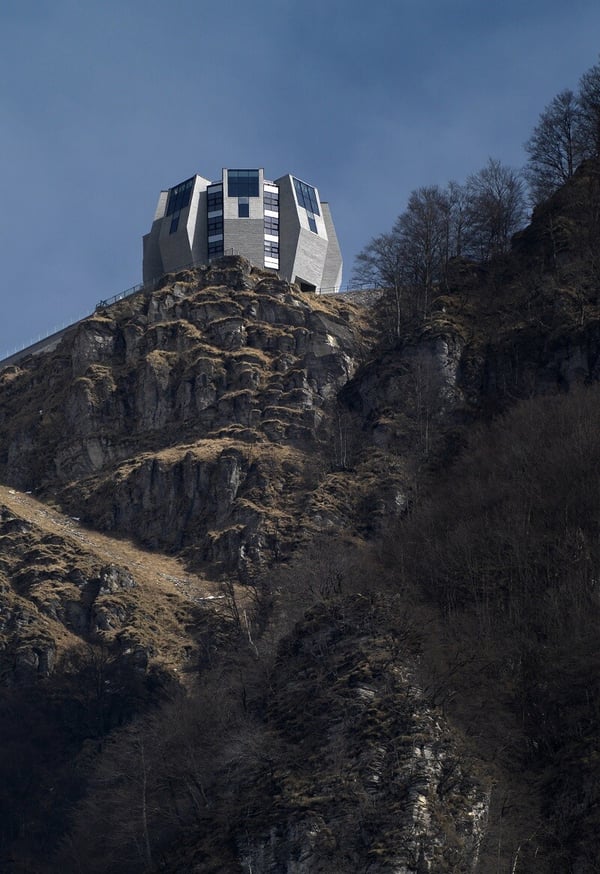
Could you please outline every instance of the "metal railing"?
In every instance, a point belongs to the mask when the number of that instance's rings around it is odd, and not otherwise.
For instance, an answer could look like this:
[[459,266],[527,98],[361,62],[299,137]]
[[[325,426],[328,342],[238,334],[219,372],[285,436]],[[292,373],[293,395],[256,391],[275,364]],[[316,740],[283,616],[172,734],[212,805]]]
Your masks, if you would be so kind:
[[[131,287],[119,293],[108,299],[99,301],[96,305],[95,310],[104,308],[131,296],[142,292],[155,290],[162,281],[165,276],[207,265],[207,261],[194,260],[146,282]],[[208,259],[208,265],[219,258],[234,256],[240,254],[233,249],[229,249],[218,255],[212,256]]]
[[95,311],[105,308],[133,295],[148,290],[148,291],[153,290],[157,285],[159,280],[156,279],[151,281],[133,286],[107,299],[100,300],[95,307]]
[[[100,300],[95,307],[94,312],[111,306],[120,301],[141,293],[154,291],[164,279],[168,275],[203,266],[207,266],[207,262],[195,260],[170,271],[152,280],[132,286],[117,294],[107,299]],[[0,359],[0,363],[12,358],[20,353],[51,340],[58,334],[77,324],[94,313],[87,313],[72,321],[68,322],[48,333],[6,352]],[[382,290],[365,284],[361,285],[348,285],[344,286],[325,287],[316,289],[316,295],[346,294],[360,292],[378,291]],[[211,256],[208,260],[208,264],[225,257],[237,256],[241,254],[232,248],[225,250],[222,254]]]
[[331,294],[344,294],[364,292],[372,292],[381,291],[381,288],[372,286],[371,284],[348,284],[344,286],[324,287],[317,290],[318,294],[326,295]]
[[[181,266],[152,280],[132,286],[117,294],[107,299],[100,300],[94,308],[94,312],[98,311],[139,293],[155,290],[167,275],[207,265],[207,261],[196,260]],[[26,351],[40,346],[47,341],[49,342],[57,335],[82,321],[94,313],[87,312],[77,318],[55,327],[51,332],[39,336],[21,345],[5,351],[4,355],[0,358],[0,364]],[[237,251],[232,248],[226,250],[221,254],[208,258],[208,264],[221,258],[238,255]]]
[[0,360],[1,363],[26,350],[36,347],[41,344],[52,341],[53,338],[57,337],[71,327],[88,317],[91,313],[87,312],[78,317],[56,326],[50,332],[38,335],[36,339],[31,339],[26,343],[5,351]]

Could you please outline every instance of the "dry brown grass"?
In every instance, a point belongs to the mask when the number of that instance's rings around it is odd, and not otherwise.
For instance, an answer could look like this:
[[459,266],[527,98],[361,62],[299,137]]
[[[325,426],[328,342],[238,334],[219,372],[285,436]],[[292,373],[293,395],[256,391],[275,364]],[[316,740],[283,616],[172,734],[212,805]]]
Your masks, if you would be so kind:
[[[121,646],[143,645],[153,654],[152,662],[173,671],[179,672],[189,660],[189,653],[196,648],[191,623],[193,606],[201,602],[207,606],[220,595],[219,584],[202,576],[190,572],[178,558],[143,550],[126,539],[116,539],[82,526],[77,521],[40,502],[32,496],[0,485],[0,502],[19,518],[28,521],[33,526],[31,536],[36,545],[22,556],[29,575],[39,571],[40,581],[31,585],[27,594],[11,595],[10,601],[31,604],[35,617],[29,636],[47,635],[55,641],[59,652],[79,645],[81,638],[47,614],[53,603],[78,598],[79,590],[64,579],[75,554],[92,571],[111,563],[124,567],[132,574],[136,584],[133,589],[112,594],[99,595],[95,602],[98,607],[122,608],[126,618],[125,623],[111,631],[102,633],[107,641],[118,639]],[[56,538],[55,550],[43,540],[49,537]],[[68,557],[62,561],[53,555],[55,551]],[[216,599],[212,609],[219,609],[220,601]]]

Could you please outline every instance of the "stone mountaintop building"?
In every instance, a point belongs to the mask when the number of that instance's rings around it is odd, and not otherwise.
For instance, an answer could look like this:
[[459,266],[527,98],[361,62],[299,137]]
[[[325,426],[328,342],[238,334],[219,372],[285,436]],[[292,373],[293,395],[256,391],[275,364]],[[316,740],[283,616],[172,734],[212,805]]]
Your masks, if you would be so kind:
[[328,204],[320,200],[317,188],[288,174],[274,181],[265,179],[263,169],[223,169],[221,181],[214,182],[197,175],[160,194],[152,228],[143,238],[143,281],[147,282],[188,265],[207,263],[212,259],[229,254],[243,255],[254,265],[277,271],[281,277],[298,284],[304,291],[338,290],[341,284],[342,258]]

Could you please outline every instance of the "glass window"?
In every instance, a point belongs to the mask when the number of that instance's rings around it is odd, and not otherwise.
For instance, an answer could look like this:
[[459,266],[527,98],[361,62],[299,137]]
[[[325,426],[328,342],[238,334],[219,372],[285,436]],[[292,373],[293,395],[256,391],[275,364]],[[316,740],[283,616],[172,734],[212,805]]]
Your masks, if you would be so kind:
[[209,243],[208,248],[208,256],[211,257],[222,255],[224,250],[224,245],[222,240]]
[[212,190],[209,188],[207,192],[207,211],[210,212],[218,211],[223,209],[223,195],[221,185],[218,190]]
[[317,199],[316,192],[314,188],[298,179],[294,178],[294,185],[298,202],[299,205],[315,215],[320,215]]
[[255,197],[259,196],[259,170],[239,170],[228,170],[228,197]]
[[249,197],[238,197],[238,218],[249,217]]
[[265,241],[264,248],[265,256],[268,257],[278,258],[279,254],[279,244],[274,242],[269,241]]
[[279,219],[274,217],[269,216],[265,216],[264,221],[264,230],[266,234],[274,235],[278,235],[279,231]]
[[211,236],[223,232],[223,219],[222,215],[217,217],[213,217],[208,219],[208,235]]
[[264,209],[277,212],[279,211],[279,198],[278,193],[268,191],[264,191]]
[[178,228],[179,221],[180,215],[180,211],[178,211],[172,214],[169,234],[172,234],[176,232]]
[[164,214],[167,216],[185,208],[189,205],[190,201],[195,177],[191,178],[169,190],[166,213]]
[[314,233],[318,233],[317,228],[316,222],[314,216],[310,214],[307,214],[308,218],[308,222],[310,230]]

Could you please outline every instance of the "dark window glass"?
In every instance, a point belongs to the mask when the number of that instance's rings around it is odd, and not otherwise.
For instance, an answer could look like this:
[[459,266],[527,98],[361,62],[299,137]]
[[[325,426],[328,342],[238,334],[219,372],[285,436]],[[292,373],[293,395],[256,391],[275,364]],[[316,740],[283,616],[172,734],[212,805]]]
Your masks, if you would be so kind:
[[320,215],[317,199],[316,192],[314,188],[298,179],[294,178],[294,185],[298,202],[300,206],[304,207],[307,211],[312,213],[315,215]]
[[221,189],[212,192],[209,188],[207,195],[207,211],[210,212],[221,210],[223,209],[223,194]]
[[264,210],[279,211],[279,197],[277,193],[266,191],[264,193]]
[[222,255],[224,250],[223,246],[224,246],[222,239],[221,241],[217,241],[212,243],[209,243],[208,248],[208,253],[209,257],[214,257],[220,255]]
[[180,214],[179,210],[172,215],[169,234],[172,234],[176,232],[178,228]]
[[249,197],[238,197],[238,218],[249,217]]
[[278,235],[279,231],[279,219],[273,217],[265,216],[264,221],[264,230],[266,234]]
[[188,206],[190,202],[193,185],[195,176],[169,190],[169,194],[167,203],[166,216],[170,215]]
[[315,233],[318,233],[315,219],[313,215],[308,214],[308,221],[310,230]]
[[255,197],[259,196],[259,170],[228,170],[228,197]]
[[215,234],[223,232],[223,216],[208,218],[208,235],[211,236]]
[[278,258],[279,254],[279,244],[274,242],[269,241],[265,241],[264,251],[266,257]]

